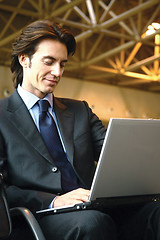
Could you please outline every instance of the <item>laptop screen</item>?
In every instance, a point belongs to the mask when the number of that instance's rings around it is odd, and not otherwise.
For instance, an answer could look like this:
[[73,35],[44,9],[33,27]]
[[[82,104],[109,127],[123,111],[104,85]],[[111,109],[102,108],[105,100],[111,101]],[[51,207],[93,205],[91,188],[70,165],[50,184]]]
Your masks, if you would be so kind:
[[160,192],[160,120],[134,119],[115,119],[111,118],[109,123],[101,153],[91,188],[90,201],[100,198],[132,196],[150,194],[156,194]]

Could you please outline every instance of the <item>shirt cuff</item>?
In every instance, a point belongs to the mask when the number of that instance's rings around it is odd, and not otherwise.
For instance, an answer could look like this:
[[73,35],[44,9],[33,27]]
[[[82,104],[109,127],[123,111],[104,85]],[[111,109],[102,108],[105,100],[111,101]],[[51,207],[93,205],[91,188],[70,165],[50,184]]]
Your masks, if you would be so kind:
[[49,206],[49,209],[54,208],[54,203],[56,199],[58,196],[56,196],[52,201]]

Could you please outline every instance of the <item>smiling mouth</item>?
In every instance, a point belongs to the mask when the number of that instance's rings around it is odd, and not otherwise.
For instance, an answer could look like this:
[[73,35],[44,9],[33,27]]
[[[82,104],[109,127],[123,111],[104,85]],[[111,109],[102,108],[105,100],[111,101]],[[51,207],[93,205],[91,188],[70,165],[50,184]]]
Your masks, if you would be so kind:
[[44,78],[42,79],[50,82],[56,84],[58,83],[58,80],[57,79],[49,78]]
[[57,82],[57,80],[51,79],[46,78],[46,80],[53,82]]

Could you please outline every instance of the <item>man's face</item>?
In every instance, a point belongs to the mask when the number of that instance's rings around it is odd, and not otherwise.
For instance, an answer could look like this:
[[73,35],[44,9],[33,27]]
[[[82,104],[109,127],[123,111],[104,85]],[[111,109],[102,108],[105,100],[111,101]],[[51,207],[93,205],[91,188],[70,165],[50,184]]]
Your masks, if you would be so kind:
[[21,55],[19,56],[19,60],[23,68],[23,78],[22,87],[33,94],[41,98],[45,97],[46,94],[49,93],[53,92],[61,77],[64,70],[64,67],[67,61],[68,56],[67,53],[67,49],[65,45],[55,40],[49,39],[43,39],[38,45],[37,50],[33,55],[31,59],[31,60],[25,55]]

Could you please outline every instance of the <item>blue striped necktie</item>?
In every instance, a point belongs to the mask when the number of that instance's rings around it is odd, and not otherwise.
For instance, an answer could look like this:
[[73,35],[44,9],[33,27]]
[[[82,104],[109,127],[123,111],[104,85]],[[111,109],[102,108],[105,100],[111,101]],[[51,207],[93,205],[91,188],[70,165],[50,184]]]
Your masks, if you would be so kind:
[[68,160],[63,148],[55,122],[53,118],[49,112],[48,109],[50,105],[48,101],[46,100],[38,100],[40,112],[39,117],[39,124],[40,132],[44,140],[50,154],[51,154],[53,161],[61,173],[61,185],[63,192],[66,192],[79,188],[78,179],[71,164]]

